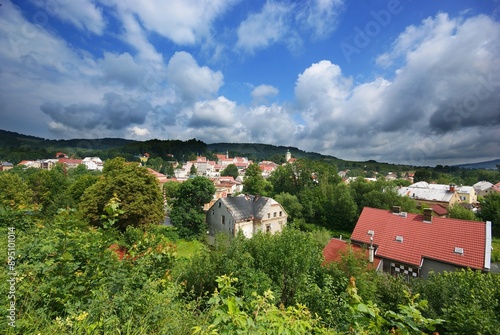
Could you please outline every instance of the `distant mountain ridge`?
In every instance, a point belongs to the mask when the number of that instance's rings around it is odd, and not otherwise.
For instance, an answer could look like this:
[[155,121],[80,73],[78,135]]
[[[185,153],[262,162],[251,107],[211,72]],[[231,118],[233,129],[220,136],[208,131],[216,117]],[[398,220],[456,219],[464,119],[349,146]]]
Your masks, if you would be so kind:
[[475,163],[461,164],[455,165],[453,166],[465,169],[490,169],[495,170],[497,169],[497,165],[500,165],[500,159],[495,159],[495,160],[480,162]]

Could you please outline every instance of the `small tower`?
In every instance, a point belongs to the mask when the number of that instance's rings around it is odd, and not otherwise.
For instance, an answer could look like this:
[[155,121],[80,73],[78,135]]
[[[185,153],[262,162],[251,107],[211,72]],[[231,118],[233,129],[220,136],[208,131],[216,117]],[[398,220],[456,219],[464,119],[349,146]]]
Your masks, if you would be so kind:
[[291,154],[288,148],[285,156],[286,163],[287,162],[291,159]]

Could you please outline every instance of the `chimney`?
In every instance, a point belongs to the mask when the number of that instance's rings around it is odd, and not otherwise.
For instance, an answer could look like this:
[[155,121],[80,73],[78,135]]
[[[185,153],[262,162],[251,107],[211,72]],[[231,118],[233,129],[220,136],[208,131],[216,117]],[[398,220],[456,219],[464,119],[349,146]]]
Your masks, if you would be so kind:
[[423,221],[426,222],[432,222],[432,208],[424,208]]
[[455,187],[457,187],[453,184],[450,184],[449,187],[449,192],[455,192]]
[[393,206],[392,209],[392,213],[397,214],[399,214],[401,211],[401,206]]

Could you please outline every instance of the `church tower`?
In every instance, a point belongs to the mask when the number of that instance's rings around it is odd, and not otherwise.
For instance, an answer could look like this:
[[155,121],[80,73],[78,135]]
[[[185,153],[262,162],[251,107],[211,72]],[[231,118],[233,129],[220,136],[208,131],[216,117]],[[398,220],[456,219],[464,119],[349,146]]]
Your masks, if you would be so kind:
[[291,154],[289,150],[287,150],[285,157],[286,162],[288,162],[291,158]]

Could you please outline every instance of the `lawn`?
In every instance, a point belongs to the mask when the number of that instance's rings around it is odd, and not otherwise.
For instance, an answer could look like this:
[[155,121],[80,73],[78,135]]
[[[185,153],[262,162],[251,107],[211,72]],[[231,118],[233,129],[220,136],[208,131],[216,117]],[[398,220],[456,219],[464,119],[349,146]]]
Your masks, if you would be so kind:
[[500,238],[493,238],[492,241],[492,246],[493,248],[491,256],[491,261],[494,262],[500,262]]
[[204,244],[198,241],[195,240],[191,241],[179,240],[176,242],[177,246],[177,255],[178,257],[189,258],[206,248]]

